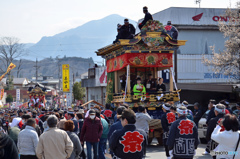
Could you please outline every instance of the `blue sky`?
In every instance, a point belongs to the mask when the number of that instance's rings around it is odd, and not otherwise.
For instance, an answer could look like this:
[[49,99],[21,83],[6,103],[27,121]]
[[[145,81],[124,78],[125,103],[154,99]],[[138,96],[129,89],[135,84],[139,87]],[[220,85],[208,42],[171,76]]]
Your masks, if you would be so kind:
[[[28,43],[36,43],[44,36],[51,36],[69,29],[77,27],[91,20],[100,19],[111,14],[118,14],[136,21],[143,17],[142,8],[144,6],[148,6],[150,13],[155,13],[170,7],[198,7],[194,0],[170,0],[166,1],[160,0],[119,0],[121,1],[113,0],[0,0],[0,18],[1,22],[0,27],[0,36],[14,36],[20,38],[21,42]],[[201,8],[220,8],[235,7],[237,0],[201,0]]]

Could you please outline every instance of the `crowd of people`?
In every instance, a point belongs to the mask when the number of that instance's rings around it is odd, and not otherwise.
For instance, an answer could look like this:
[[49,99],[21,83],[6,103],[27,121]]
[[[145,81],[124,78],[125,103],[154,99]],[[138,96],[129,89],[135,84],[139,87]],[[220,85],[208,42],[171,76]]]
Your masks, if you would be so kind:
[[[115,111],[111,110],[110,104],[106,104],[104,108],[96,105],[87,111],[80,109],[66,111],[55,109],[50,111],[43,108],[41,111],[37,110],[1,110],[0,131],[0,158],[5,159],[51,159],[55,158],[62,159],[77,159],[81,158],[94,159],[106,159],[105,154],[108,150],[107,145],[109,145],[111,157],[115,159],[128,159],[133,158],[140,159],[145,158],[148,141],[149,131],[149,123],[152,119],[144,106],[139,105],[136,113],[125,104],[121,104]],[[182,159],[193,158],[199,143],[198,132],[198,122],[202,115],[199,103],[195,103],[193,113],[188,107],[188,102],[184,101],[176,106],[166,102],[162,106],[163,113],[161,117],[161,123],[163,131],[163,143],[167,158]],[[237,104],[237,109],[233,111],[230,109],[227,101],[223,100],[218,103],[214,100],[210,100],[209,105],[209,111],[207,119],[207,131],[206,138],[208,142],[204,156],[212,151],[219,152],[224,151],[233,152],[237,151],[237,143],[239,140],[239,133],[240,103]],[[232,159],[234,154],[221,154],[215,153],[212,158],[219,158]],[[86,154],[84,150],[84,143],[86,146]]]

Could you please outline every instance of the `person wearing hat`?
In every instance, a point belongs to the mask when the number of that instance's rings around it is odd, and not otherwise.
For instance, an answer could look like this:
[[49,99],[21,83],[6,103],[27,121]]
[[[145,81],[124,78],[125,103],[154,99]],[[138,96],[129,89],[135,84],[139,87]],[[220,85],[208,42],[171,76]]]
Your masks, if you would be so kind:
[[74,123],[74,127],[75,125],[73,132],[75,132],[77,135],[79,131],[78,123],[75,117],[74,111],[70,110],[69,112],[68,110],[68,116],[67,114],[68,120],[72,120]]
[[164,113],[161,118],[161,122],[164,133],[163,134],[163,144],[165,148],[165,152],[168,159],[170,159],[169,149],[168,148],[167,141],[169,133],[169,128],[170,128],[172,123],[177,120],[176,119],[175,113],[174,113],[170,111],[171,107],[172,106],[168,103],[166,103],[162,105],[162,108]]
[[170,128],[169,134],[166,145],[167,143],[169,150],[169,154],[175,158],[173,159],[192,159],[195,154],[197,148],[199,143],[198,136],[198,131],[195,123],[187,118],[187,108],[183,106],[180,106],[177,110],[178,116],[179,118],[175,121],[172,124]]
[[146,24],[148,20],[153,20],[153,19],[152,15],[148,12],[148,8],[146,6],[144,7],[143,8],[143,13],[145,14],[144,21],[143,19],[142,23],[139,24],[139,29],[140,29]]
[[134,95],[136,95],[145,94],[146,92],[146,90],[143,84],[141,84],[141,78],[139,77],[135,80],[137,80],[137,84],[134,85],[133,89]]
[[135,35],[135,31],[136,31],[135,27],[131,24],[130,24],[128,19],[124,19],[124,25],[121,26],[120,36],[119,39],[132,39]]
[[147,134],[143,131],[145,130],[137,129],[135,125],[136,121],[136,116],[133,110],[129,109],[124,109],[121,116],[121,123],[123,127],[121,130],[117,130],[114,132],[110,138],[109,145],[110,149],[113,153],[113,158],[132,159],[142,159],[144,155],[144,150],[147,144]]
[[193,116],[193,120],[195,123],[198,128],[198,123],[202,116],[202,111],[200,107],[200,105],[197,101],[195,104],[194,102],[194,109]]
[[[214,142],[216,141],[211,140],[211,136],[214,129],[215,129],[216,125],[222,123],[220,122],[224,119],[225,111],[225,106],[222,104],[218,104],[214,106],[214,112],[216,117],[215,117],[210,120],[208,124],[206,136],[206,140],[208,141],[208,146],[209,152],[213,150],[217,147],[218,143]],[[222,126],[221,132],[224,131],[224,127]]]
[[[193,121],[193,112],[189,109],[187,109],[187,114],[188,112],[187,117],[187,118]],[[184,100],[181,104],[183,106],[187,108],[189,104],[188,102]]]
[[178,36],[178,29],[177,31],[176,27],[174,27],[171,23],[171,21],[168,21],[166,26],[165,27],[166,30],[168,35],[171,37],[172,37],[173,40],[177,40]]
[[80,139],[82,146],[83,144],[83,142],[86,141],[87,149],[87,157],[88,159],[92,159],[92,147],[93,147],[93,151],[94,157],[93,157],[94,159],[98,159],[98,152],[99,142],[102,135],[103,129],[103,127],[101,121],[97,116],[96,118],[96,112],[94,109],[90,109],[89,114],[90,115],[86,118],[85,119],[81,132]]

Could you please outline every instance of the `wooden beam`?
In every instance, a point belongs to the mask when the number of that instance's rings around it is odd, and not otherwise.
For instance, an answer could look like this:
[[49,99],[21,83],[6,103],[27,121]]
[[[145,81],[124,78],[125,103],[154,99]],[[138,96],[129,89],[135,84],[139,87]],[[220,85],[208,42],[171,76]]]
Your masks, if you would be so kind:
[[114,74],[114,81],[115,89],[115,93],[118,93],[118,78],[117,71],[115,71]]
[[157,69],[158,68],[154,67],[154,78],[158,79],[157,78]]
[[169,68],[170,72],[170,77],[169,75],[170,80],[169,78],[169,84],[170,88],[169,91],[173,91],[173,78],[171,68]]
[[[128,76],[127,79],[127,93],[131,93],[130,80],[130,65],[129,65],[125,68],[127,69],[128,73],[127,71]],[[129,69],[126,68],[128,68],[129,66]]]
[[82,106],[84,106],[88,104],[93,102],[94,103],[103,107],[106,107],[104,105],[93,100],[91,100],[81,105]]

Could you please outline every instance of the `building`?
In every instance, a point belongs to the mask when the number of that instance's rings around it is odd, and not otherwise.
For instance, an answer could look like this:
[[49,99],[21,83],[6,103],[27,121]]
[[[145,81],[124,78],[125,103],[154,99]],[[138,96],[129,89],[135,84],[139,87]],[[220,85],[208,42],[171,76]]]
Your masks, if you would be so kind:
[[[233,102],[237,101],[239,98],[239,94],[236,89],[237,84],[235,84],[236,81],[231,78],[220,73],[213,72],[211,68],[203,64],[202,60],[204,55],[208,58],[212,58],[212,53],[211,46],[215,46],[215,51],[220,51],[224,49],[224,44],[226,39],[223,37],[223,33],[220,32],[218,27],[219,21],[226,22],[230,19],[224,16],[226,9],[214,8],[191,8],[171,7],[153,14],[153,19],[157,20],[166,25],[168,21],[171,21],[172,25],[178,29],[179,33],[178,39],[182,39],[187,40],[186,45],[181,47],[177,51],[177,67],[175,67],[176,79],[177,83],[177,87],[183,90],[181,94],[182,98],[188,100],[191,104],[197,101],[206,106],[208,101],[211,97],[217,100],[223,99],[227,99]],[[169,72],[160,72],[159,75],[164,77],[167,82],[169,77]]]
[[86,79],[82,79],[82,87],[85,87],[86,89],[86,102],[91,100],[95,100],[95,101],[104,105],[105,105],[105,97],[107,82],[107,73],[105,65],[104,67],[102,67],[90,68],[88,71],[88,78]]

